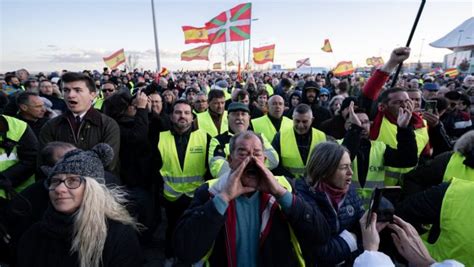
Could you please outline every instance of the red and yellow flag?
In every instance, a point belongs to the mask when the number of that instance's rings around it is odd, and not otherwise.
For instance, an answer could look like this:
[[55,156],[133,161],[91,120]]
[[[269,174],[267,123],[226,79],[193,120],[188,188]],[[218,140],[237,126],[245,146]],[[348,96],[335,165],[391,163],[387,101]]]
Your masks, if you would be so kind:
[[120,64],[125,63],[125,57],[124,50],[123,48],[115,52],[111,55],[107,57],[103,57],[103,59],[105,63],[110,69],[114,69],[118,67]]
[[459,70],[458,72],[457,68],[449,68],[451,69],[446,69],[444,73],[445,77],[446,75],[449,76],[451,78],[453,78],[459,75]]
[[185,44],[196,43],[207,43],[209,42],[208,37],[208,33],[206,27],[198,27],[186,26],[182,26],[182,29],[184,33],[185,43]]
[[213,69],[218,70],[222,68],[220,61],[219,63],[214,63],[213,65]]
[[384,63],[384,61],[382,57],[370,57],[372,58],[367,58],[366,61],[367,65],[372,66],[376,66],[383,65]]
[[202,60],[209,60],[208,56],[210,47],[210,45],[203,45],[205,46],[200,46],[193,49],[188,50],[181,53],[181,60],[183,61]]
[[352,64],[352,61],[341,61],[343,62],[339,62],[335,69],[333,70],[333,74],[336,76],[344,76],[352,74],[354,71],[355,70]]
[[324,44],[322,48],[321,49],[322,51],[330,53],[331,52],[333,52],[331,45],[329,41],[329,39],[325,39],[324,42]]
[[256,64],[263,64],[269,62],[273,62],[274,59],[275,45],[273,44],[274,45],[270,45],[257,48],[253,48],[253,59]]

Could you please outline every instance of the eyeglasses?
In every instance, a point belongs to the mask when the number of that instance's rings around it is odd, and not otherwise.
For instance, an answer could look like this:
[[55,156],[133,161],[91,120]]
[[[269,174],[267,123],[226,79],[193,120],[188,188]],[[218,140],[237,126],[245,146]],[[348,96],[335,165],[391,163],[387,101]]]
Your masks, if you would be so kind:
[[110,92],[110,93],[115,91],[115,89],[102,89],[103,92]]
[[69,189],[76,189],[81,186],[82,182],[85,181],[84,177],[80,176],[71,176],[67,177],[63,180],[59,178],[54,178],[54,177],[46,179],[44,182],[44,185],[47,190],[51,191],[55,190],[62,182]]

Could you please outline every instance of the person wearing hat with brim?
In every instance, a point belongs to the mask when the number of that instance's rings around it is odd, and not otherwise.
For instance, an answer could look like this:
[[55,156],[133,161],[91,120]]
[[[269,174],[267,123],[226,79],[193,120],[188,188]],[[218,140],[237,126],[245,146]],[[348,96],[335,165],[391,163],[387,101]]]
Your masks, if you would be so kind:
[[436,97],[439,90],[439,85],[436,83],[424,83],[422,89],[422,96],[423,100],[422,107],[424,107],[424,104],[426,100],[430,100],[434,97]]
[[[228,116],[229,130],[211,139],[208,156],[209,166],[212,175],[215,179],[223,173],[229,170],[229,165],[227,161],[227,157],[229,154],[229,142],[233,135],[249,130],[250,130],[250,111],[247,105],[239,102],[234,102],[229,105],[228,112]],[[264,152],[266,159],[266,166],[271,170],[278,166],[278,154],[267,139],[262,134],[264,148]]]

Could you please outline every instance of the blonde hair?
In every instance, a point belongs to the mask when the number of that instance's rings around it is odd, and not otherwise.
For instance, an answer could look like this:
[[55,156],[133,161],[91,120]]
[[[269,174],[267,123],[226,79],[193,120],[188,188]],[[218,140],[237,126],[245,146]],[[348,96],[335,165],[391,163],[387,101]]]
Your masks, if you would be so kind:
[[142,228],[125,208],[126,198],[126,194],[120,187],[108,188],[104,184],[99,183],[95,178],[85,177],[85,183],[84,196],[82,202],[75,219],[71,252],[78,252],[80,267],[98,267],[102,261],[102,255],[107,235],[107,219],[111,219],[119,222],[123,224],[132,226],[136,231]]

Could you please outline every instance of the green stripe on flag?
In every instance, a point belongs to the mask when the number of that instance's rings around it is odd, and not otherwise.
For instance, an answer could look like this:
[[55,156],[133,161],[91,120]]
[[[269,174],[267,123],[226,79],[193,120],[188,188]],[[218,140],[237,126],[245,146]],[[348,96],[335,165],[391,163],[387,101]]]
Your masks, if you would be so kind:
[[226,23],[216,18],[214,18],[208,23],[211,23],[215,24],[219,26],[221,26],[225,24]]
[[235,33],[239,35],[243,38],[245,39],[249,39],[250,38],[250,34],[247,33],[241,30],[237,27],[236,26],[232,26],[231,25],[230,30],[235,32]]
[[249,3],[245,4],[240,10],[238,10],[230,20],[230,21],[234,21],[238,20],[239,17],[245,12],[249,9],[251,8],[251,3]]
[[225,29],[220,29],[215,35],[214,39],[211,41],[217,40],[219,38],[221,38],[219,37],[225,33]]

